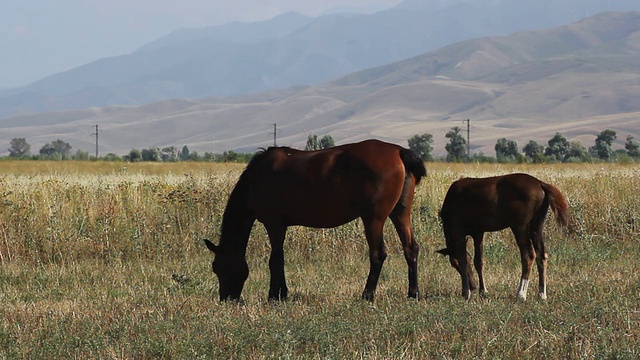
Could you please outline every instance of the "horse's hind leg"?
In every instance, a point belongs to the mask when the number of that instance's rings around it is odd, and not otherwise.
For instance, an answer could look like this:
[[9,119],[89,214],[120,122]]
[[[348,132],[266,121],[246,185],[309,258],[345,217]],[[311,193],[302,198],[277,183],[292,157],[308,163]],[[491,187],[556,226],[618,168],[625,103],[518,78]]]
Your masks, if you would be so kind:
[[363,218],[366,238],[369,246],[370,270],[364,290],[362,294],[362,298],[369,301],[373,301],[375,292],[383,264],[387,256],[387,252],[385,246],[383,238],[383,230],[385,219],[369,219]]
[[521,279],[517,294],[517,297],[522,300],[526,300],[529,281],[530,274],[535,256],[535,251],[528,233],[525,229],[517,228],[512,228],[518,246],[520,251],[522,267],[522,272]]
[[403,247],[404,256],[408,266],[408,297],[419,299],[418,272],[417,265],[419,250],[419,245],[415,240],[411,225],[411,209],[399,204],[390,216],[397,232]]
[[484,235],[483,231],[472,235],[474,243],[474,264],[476,271],[478,275],[479,283],[479,295],[486,295],[487,291],[484,280],[483,271],[483,241]]
[[536,254],[536,260],[539,278],[539,288],[538,295],[541,300],[547,300],[546,287],[546,271],[548,254],[547,254],[544,241],[543,230],[543,222],[535,227],[535,231],[531,235],[533,243],[535,248]]
[[283,245],[286,233],[286,227],[278,225],[265,226],[268,233],[271,245],[271,253],[269,261],[269,266],[271,275],[270,279],[269,300],[286,300],[288,293],[288,289],[286,284],[284,268],[284,254]]

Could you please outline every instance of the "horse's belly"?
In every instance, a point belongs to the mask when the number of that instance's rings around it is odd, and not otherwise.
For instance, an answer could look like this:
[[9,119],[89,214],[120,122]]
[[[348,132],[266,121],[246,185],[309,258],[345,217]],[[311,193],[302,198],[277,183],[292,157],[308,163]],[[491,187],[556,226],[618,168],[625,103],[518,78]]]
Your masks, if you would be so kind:
[[310,212],[293,212],[284,216],[282,221],[287,225],[294,225],[318,228],[332,228],[340,226],[356,219],[358,216],[354,214],[338,211],[334,211],[330,212],[326,212],[314,214]]
[[486,218],[488,219],[481,219],[480,223],[479,221],[474,221],[470,223],[467,223],[465,227],[471,231],[469,232],[493,232],[502,230],[510,226],[509,224],[503,221],[500,221],[496,219],[492,219]]
[[284,204],[278,207],[267,208],[257,214],[258,221],[265,223],[279,223],[288,226],[294,225],[318,228],[331,228],[340,226],[356,219],[361,215],[354,209],[338,206],[321,206],[317,203],[310,203],[303,206],[287,206]]

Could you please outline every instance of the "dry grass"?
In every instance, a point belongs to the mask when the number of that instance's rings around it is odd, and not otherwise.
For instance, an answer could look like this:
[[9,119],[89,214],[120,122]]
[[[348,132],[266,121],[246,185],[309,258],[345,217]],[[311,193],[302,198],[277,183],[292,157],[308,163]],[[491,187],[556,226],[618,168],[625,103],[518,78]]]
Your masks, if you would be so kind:
[[[211,257],[200,241],[204,237],[216,238],[227,195],[242,169],[242,165],[58,163],[19,162],[3,165],[0,188],[0,358],[334,358],[623,358],[634,359],[640,357],[640,251],[637,242],[640,226],[640,167],[615,165],[497,165],[429,164],[429,175],[417,190],[413,226],[422,246],[420,257],[420,283],[426,300],[418,302],[406,300],[406,265],[391,225],[386,228],[390,254],[383,271],[375,304],[369,304],[359,299],[368,269],[365,241],[358,221],[336,229],[316,230],[296,227],[289,230],[286,246],[287,271],[291,300],[277,304],[268,304],[268,240],[261,224],[254,227],[248,253],[251,274],[243,293],[244,305],[216,302],[217,282],[210,270]],[[462,176],[485,176],[519,171],[528,172],[559,187],[569,197],[573,217],[570,231],[559,230],[552,220],[545,226],[550,253],[548,301],[539,303],[532,294],[525,304],[514,301],[519,274],[519,260],[514,240],[508,231],[489,234],[486,243],[486,273],[489,297],[463,301],[459,295],[459,277],[445,259],[433,252],[444,245],[437,213],[449,183]]]

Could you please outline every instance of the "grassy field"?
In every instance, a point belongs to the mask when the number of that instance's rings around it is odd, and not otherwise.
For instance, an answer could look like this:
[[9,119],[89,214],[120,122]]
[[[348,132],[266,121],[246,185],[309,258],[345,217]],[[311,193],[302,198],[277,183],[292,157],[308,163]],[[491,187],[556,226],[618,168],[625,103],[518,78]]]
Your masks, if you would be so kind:
[[[393,226],[386,226],[389,253],[373,305],[359,299],[368,269],[367,249],[361,224],[357,221],[335,229],[319,230],[296,227],[289,229],[285,251],[290,300],[276,304],[267,302],[269,245],[263,226],[256,224],[249,244],[248,257],[251,273],[243,293],[244,304],[217,302],[217,281],[210,269],[211,254],[202,243],[204,236],[216,241],[227,197],[242,169],[242,165],[206,164],[145,164],[6,161],[0,163],[0,358],[108,358],[341,359],[509,358],[528,359],[553,358],[640,359],[640,165],[512,165],[428,164],[429,175],[418,187],[414,209],[414,229],[421,246],[419,265],[422,301],[407,300],[407,269]],[[488,297],[461,300],[459,276],[444,257],[434,253],[445,244],[437,214],[449,184],[461,176],[486,176],[524,171],[559,187],[570,200],[572,219],[569,230],[559,229],[554,221],[547,221],[546,233],[549,252],[548,301],[536,300],[537,271],[526,302],[517,302],[515,296],[520,274],[519,252],[509,231],[488,234],[485,244]]]

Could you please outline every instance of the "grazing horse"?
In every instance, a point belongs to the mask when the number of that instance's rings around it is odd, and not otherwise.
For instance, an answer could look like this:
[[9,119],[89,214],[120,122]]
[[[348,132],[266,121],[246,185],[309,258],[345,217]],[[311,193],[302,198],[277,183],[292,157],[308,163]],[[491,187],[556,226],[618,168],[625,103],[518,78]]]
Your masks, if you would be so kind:
[[486,178],[463,178],[454,182],[449,188],[440,212],[447,247],[437,251],[448,256],[452,266],[460,273],[462,280],[462,296],[469,300],[471,290],[475,290],[477,284],[473,281],[469,255],[466,248],[468,234],[472,237],[474,244],[474,265],[479,277],[480,294],[486,294],[486,289],[483,274],[483,239],[484,233],[510,228],[514,235],[520,251],[522,267],[521,279],[517,294],[518,298],[526,300],[530,272],[535,257],[539,276],[539,297],[544,300],[547,296],[545,284],[547,256],[543,235],[543,225],[550,206],[559,224],[566,226],[568,221],[568,204],[566,199],[558,189],[529,175],[519,173]]
[[218,246],[205,239],[206,245],[215,255],[212,265],[213,271],[218,276],[220,300],[238,300],[249,272],[245,255],[249,236],[256,219],[265,226],[271,245],[269,265],[270,276],[269,300],[283,300],[287,298],[288,291],[285,279],[283,246],[287,227],[295,225],[317,228],[333,228],[359,218],[363,221],[365,235],[369,248],[370,270],[362,297],[369,301],[373,300],[380,273],[387,254],[383,238],[383,227],[387,218],[391,219],[400,238],[408,268],[409,288],[407,296],[418,299],[417,262],[419,247],[414,238],[411,222],[411,211],[415,187],[426,173],[423,161],[413,152],[400,146],[376,140],[365,141],[314,151],[303,151],[285,147],[271,147],[253,156],[231,193],[222,220],[220,240]]

